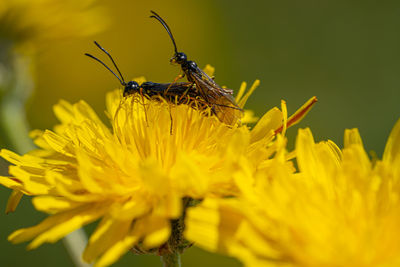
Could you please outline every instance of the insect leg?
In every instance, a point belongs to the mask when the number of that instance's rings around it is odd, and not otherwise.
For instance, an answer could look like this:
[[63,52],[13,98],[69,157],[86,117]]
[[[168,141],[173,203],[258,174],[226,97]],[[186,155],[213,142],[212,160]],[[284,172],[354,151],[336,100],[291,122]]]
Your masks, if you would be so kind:
[[168,105],[169,114],[170,118],[170,135],[174,134],[173,133],[173,120],[171,108],[171,105]]
[[192,83],[190,87],[186,90],[184,92],[178,100],[178,103],[180,103],[180,102],[183,98],[184,97],[187,95],[188,91],[192,89],[195,84],[196,83]]
[[146,123],[147,127],[149,127],[148,119],[147,115],[146,106],[144,100],[143,90],[141,86],[140,90],[140,94],[142,99],[142,103],[144,111]]
[[183,78],[184,77],[184,73],[183,75],[181,74],[177,76],[171,84],[170,82],[170,84],[164,92],[164,96],[165,96],[173,84],[175,84],[178,80]]

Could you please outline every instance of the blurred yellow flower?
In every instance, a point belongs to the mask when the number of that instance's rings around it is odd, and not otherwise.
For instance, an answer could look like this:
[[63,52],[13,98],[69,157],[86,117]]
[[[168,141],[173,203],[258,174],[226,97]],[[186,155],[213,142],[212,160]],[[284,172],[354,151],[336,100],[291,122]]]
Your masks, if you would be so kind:
[[80,1],[76,0],[56,1],[58,0],[37,0],[33,1],[27,0],[8,0],[1,3],[0,8],[0,30],[2,42],[8,41],[14,44],[24,44],[27,42],[35,43],[35,46],[42,45],[51,40],[58,39],[63,39],[96,33],[104,28],[106,20],[102,8],[92,5],[96,0],[84,0]]
[[[186,105],[173,105],[164,102],[138,98],[136,94],[122,99],[119,90],[107,94],[107,112],[113,129],[102,123],[93,110],[83,101],[73,104],[62,101],[54,107],[55,114],[61,122],[53,131],[34,131],[32,135],[39,149],[21,156],[7,150],[1,150],[1,156],[13,164],[8,171],[12,177],[0,177],[0,184],[34,197],[33,202],[36,209],[51,215],[38,225],[16,231],[8,237],[11,242],[18,243],[34,239],[27,248],[33,249],[46,242],[55,242],[69,233],[95,220],[101,219],[97,228],[91,236],[83,256],[84,260],[89,262],[96,261],[97,266],[106,266],[114,262],[127,251],[137,245],[144,249],[159,248],[151,251],[161,254],[166,250],[177,251],[185,244],[168,242],[171,231],[171,220],[179,219],[188,204],[188,199],[202,199],[208,196],[234,196],[238,191],[233,181],[236,171],[242,170],[241,161],[251,162],[246,171],[253,172],[264,165],[275,152],[276,148],[273,142],[277,130],[287,121],[284,104],[284,113],[275,107],[264,115],[251,131],[246,125],[227,126],[213,116],[209,116]],[[237,101],[243,106],[258,82],[245,94],[245,84],[241,88]],[[309,110],[317,99],[313,98],[300,110],[302,114]],[[15,208],[19,200],[19,195],[12,195],[9,208]]]
[[331,141],[315,143],[309,129],[299,131],[296,144],[296,150],[299,172],[292,173],[284,160],[284,145],[280,146],[276,156],[263,176],[258,176],[255,183],[239,177],[236,181],[241,189],[241,196],[237,199],[229,199],[221,200],[209,198],[199,206],[188,211],[186,236],[192,241],[212,251],[220,251],[236,257],[243,261],[246,266],[333,266],[361,266],[365,267],[386,266],[400,266],[400,120],[399,120],[392,131],[387,143],[382,160],[371,161],[365,151],[357,129],[345,131],[344,147],[342,151]]
[[[3,136],[4,142],[20,151],[27,151],[32,147],[31,142],[26,138],[28,127],[23,103],[30,97],[33,90],[34,57],[32,56],[37,49],[57,40],[65,40],[69,38],[93,34],[103,30],[107,22],[102,8],[94,5],[96,0],[68,0],[64,1],[52,0],[5,0],[0,5],[0,50],[2,54],[0,61],[0,102],[1,127],[4,132]],[[7,210],[12,211],[16,206],[22,196],[21,192],[13,191]]]

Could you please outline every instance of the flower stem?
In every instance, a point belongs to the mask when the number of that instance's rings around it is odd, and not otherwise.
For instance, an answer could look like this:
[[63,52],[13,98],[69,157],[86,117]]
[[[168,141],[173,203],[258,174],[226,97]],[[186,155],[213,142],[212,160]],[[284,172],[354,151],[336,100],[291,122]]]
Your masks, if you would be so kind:
[[179,253],[177,252],[175,253],[166,254],[162,256],[161,255],[161,260],[163,263],[163,267],[181,267],[181,258]]
[[80,228],[69,234],[65,237],[63,239],[63,243],[70,256],[73,261],[75,266],[78,267],[89,267],[93,265],[83,262],[82,255],[82,251],[84,250],[87,243],[87,237],[83,229],[81,228]]

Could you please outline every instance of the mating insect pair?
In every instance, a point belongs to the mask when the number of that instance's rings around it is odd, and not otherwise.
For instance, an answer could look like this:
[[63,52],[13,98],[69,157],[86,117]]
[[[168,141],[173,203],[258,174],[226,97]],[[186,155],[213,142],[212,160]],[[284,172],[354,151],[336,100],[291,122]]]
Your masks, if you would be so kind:
[[188,82],[161,83],[145,82],[140,85],[134,81],[126,82],[110,54],[96,42],[95,43],[111,60],[120,76],[116,75],[107,65],[97,58],[89,54],[85,54],[99,62],[117,77],[120,82],[124,87],[124,96],[138,93],[143,96],[149,98],[161,98],[170,103],[179,104],[190,104],[197,103],[195,108],[205,109],[210,108],[212,113],[222,122],[232,126],[239,120],[242,115],[243,110],[237,105],[233,97],[233,91],[219,86],[215,81],[199,68],[195,62],[188,60],[186,54],[182,52],[178,52],[175,40],[169,27],[163,19],[155,12],[151,11],[152,15],[151,18],[157,19],[163,26],[169,35],[174,46],[174,55],[170,62],[179,64],[184,74],[187,78]]

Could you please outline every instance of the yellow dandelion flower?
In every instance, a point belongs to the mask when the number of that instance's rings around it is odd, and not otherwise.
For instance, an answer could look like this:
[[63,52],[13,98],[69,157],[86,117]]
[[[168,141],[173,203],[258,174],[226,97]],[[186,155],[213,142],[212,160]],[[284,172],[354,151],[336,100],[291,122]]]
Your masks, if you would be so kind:
[[[400,119],[392,131],[387,143],[382,160],[371,161],[365,151],[357,129],[345,130],[344,147],[342,151],[331,141],[315,143],[309,129],[299,131],[296,144],[296,150],[299,172],[291,173],[279,155],[285,152],[282,146],[267,172],[257,183],[251,184],[242,179],[237,181],[241,188],[242,195],[239,199],[218,200],[209,198],[201,205],[188,211],[187,236],[200,245],[213,251],[221,251],[237,257],[248,266],[330,266],[334,267],[345,266],[400,266],[400,123]],[[208,232],[208,236],[196,234],[196,231]]]
[[63,39],[96,33],[104,28],[106,22],[103,10],[93,5],[94,0],[85,0],[81,1],[73,0],[62,1],[50,0],[38,0],[34,1],[24,0],[8,0],[1,3],[0,8],[0,32],[3,34],[2,39],[18,44],[24,43],[28,41],[40,45],[45,44],[48,40]]
[[[96,261],[97,266],[108,266],[130,249],[161,254],[182,251],[186,244],[182,237],[183,227],[180,223],[190,199],[202,199],[209,196],[233,196],[239,191],[234,182],[234,175],[242,160],[251,161],[248,171],[252,172],[263,165],[275,152],[276,148],[273,144],[274,137],[286,120],[286,113],[274,108],[265,114],[251,131],[246,125],[228,126],[213,116],[209,116],[187,105],[173,105],[169,103],[138,97],[134,94],[123,99],[119,90],[107,94],[107,111],[111,124],[111,129],[102,122],[88,104],[82,101],[75,104],[62,101],[54,107],[54,112],[61,123],[51,131],[33,131],[32,136],[39,149],[21,156],[7,150],[1,150],[1,156],[13,164],[8,171],[12,177],[0,177],[0,184],[34,197],[33,204],[36,209],[51,215],[36,226],[18,230],[9,236],[10,242],[17,243],[33,240],[27,248],[33,249],[46,242],[55,242],[69,233],[93,221],[101,220],[90,239],[82,258],[88,262]],[[312,98],[296,114],[297,121],[308,111],[317,99]],[[238,102],[243,106],[249,95],[242,86]],[[9,201],[16,206],[20,197],[13,195]],[[256,83],[249,91],[255,90]]]

